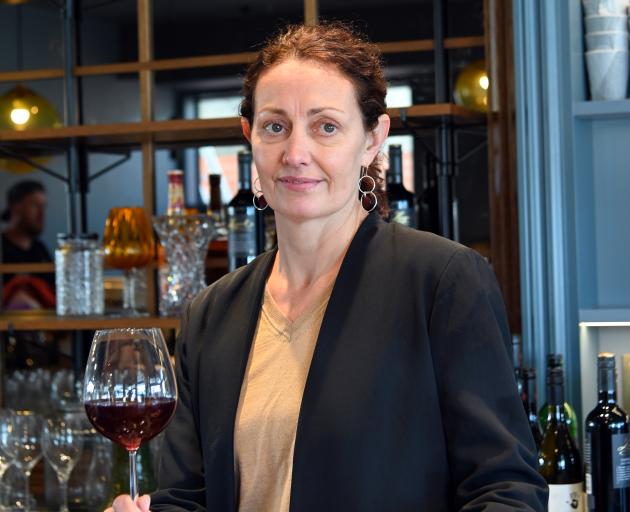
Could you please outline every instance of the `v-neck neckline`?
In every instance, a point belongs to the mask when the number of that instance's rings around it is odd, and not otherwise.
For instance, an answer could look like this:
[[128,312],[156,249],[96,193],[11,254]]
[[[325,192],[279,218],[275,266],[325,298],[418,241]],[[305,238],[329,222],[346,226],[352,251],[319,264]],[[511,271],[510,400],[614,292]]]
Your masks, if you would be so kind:
[[293,338],[294,334],[305,324],[309,322],[317,312],[326,307],[334,287],[335,279],[331,282],[314,302],[294,320],[290,319],[283,313],[269,290],[267,284],[265,287],[263,301],[261,310],[271,325],[278,333],[290,342]]

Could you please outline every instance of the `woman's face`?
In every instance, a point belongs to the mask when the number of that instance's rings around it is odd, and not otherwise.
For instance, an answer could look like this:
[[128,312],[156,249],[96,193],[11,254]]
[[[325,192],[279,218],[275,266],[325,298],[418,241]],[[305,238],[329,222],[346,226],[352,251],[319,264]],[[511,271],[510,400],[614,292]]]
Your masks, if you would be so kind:
[[291,59],[277,64],[262,74],[256,87],[253,126],[243,119],[243,132],[252,144],[253,157],[257,168],[263,193],[276,214],[297,221],[301,221],[347,214],[354,208],[360,208],[358,197],[358,182],[361,166],[367,166],[372,162],[388,132],[389,118],[383,114],[376,129],[366,133],[352,82],[333,67],[312,61]]

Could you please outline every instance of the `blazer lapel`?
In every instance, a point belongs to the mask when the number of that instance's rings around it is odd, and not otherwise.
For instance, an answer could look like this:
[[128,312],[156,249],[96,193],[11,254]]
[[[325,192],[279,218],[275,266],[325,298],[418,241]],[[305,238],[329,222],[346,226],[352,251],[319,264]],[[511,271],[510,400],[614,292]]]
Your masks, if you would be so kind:
[[290,506],[290,511],[296,511],[297,504],[300,500],[296,493],[297,485],[292,485],[296,480],[307,476],[309,464],[314,461],[305,460],[303,456],[305,445],[309,442],[311,423],[309,419],[313,414],[314,407],[322,393],[321,386],[323,380],[329,372],[330,363],[339,342],[338,328],[349,321],[349,312],[358,283],[362,282],[362,275],[366,268],[364,264],[369,254],[369,244],[375,233],[379,224],[383,222],[378,214],[373,212],[364,220],[352,241],[344,258],[334,285],[322,322],[304,390],[299,414],[293,460],[293,467]]
[[275,256],[275,251],[262,255],[249,272],[244,271],[232,279],[239,280],[228,295],[221,293],[221,303],[210,303],[206,318],[217,318],[205,325],[200,334],[202,347],[199,364],[198,391],[201,429],[205,429],[200,435],[203,442],[205,472],[207,485],[208,510],[236,510],[236,485],[234,475],[234,426],[240,393],[249,354],[258,319],[266,280],[272,267]]

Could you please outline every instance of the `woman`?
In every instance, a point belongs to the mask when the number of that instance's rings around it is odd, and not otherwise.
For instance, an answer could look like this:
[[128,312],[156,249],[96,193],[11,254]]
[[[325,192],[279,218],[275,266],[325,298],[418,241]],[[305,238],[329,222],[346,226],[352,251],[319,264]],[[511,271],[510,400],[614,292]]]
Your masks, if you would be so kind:
[[[478,254],[443,238],[384,222],[373,208],[384,203],[378,153],[390,127],[385,104],[386,86],[377,49],[339,24],[311,27],[293,26],[268,44],[246,73],[241,111],[243,133],[250,142],[260,179],[257,205],[271,204],[276,214],[278,248],[213,284],[190,304],[184,316],[177,356],[180,403],[167,433],[160,472],[160,490],[151,496],[151,510],[224,511],[347,511],[546,510],[546,485],[535,469],[534,445],[515,387],[506,348],[508,333],[503,305],[493,274]],[[149,510],[148,496],[133,505],[128,497],[116,498],[115,512]]]

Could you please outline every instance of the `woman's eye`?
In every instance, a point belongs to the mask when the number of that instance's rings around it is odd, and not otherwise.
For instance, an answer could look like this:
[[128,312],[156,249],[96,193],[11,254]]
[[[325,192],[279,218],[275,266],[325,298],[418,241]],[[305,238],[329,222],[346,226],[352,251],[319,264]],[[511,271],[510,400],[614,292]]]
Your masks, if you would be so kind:
[[283,128],[282,124],[275,122],[273,122],[266,125],[265,125],[264,129],[268,132],[272,134],[278,134],[282,133],[283,129]]
[[337,129],[337,126],[332,123],[327,122],[322,124],[320,128],[323,133],[327,135],[330,135],[335,133]]

